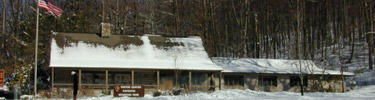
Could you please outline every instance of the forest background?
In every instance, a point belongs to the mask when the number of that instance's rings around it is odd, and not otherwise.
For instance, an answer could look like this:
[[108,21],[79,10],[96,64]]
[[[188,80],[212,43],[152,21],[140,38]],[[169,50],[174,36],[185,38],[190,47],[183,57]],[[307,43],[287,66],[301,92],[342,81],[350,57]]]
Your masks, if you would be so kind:
[[[357,56],[363,64],[354,70],[372,69],[374,50],[373,37],[375,17],[374,12],[375,0],[51,0],[52,3],[62,8],[64,11],[61,17],[56,17],[41,9],[39,24],[38,65],[39,69],[38,88],[43,89],[49,89],[49,65],[50,43],[52,32],[95,33],[100,33],[100,23],[105,22],[112,24],[112,34],[119,34],[136,35],[151,34],[176,37],[195,36],[200,36],[203,40],[205,48],[210,57],[253,58],[282,59],[300,59],[311,60],[324,66],[334,66],[327,69],[337,69],[351,65]],[[0,67],[6,70],[6,76],[11,84],[18,84],[22,87],[24,92],[31,92],[33,81],[33,68],[34,64],[36,9],[35,0],[1,0],[0,5],[1,12]],[[334,54],[337,61],[330,60]],[[365,56],[362,52],[369,52]]]

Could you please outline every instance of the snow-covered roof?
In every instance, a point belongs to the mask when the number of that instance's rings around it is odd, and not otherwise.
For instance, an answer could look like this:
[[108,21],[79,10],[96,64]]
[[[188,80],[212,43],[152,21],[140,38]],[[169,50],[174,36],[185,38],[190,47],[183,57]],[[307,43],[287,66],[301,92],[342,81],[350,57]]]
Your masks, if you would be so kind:
[[69,67],[92,68],[116,68],[139,69],[169,69],[192,70],[215,70],[220,71],[222,68],[213,63],[204,49],[201,38],[197,36],[183,37],[174,37],[172,38],[155,35],[145,35],[141,36],[127,35],[112,35],[108,38],[101,38],[98,34],[78,33],[54,33],[51,44],[50,67]]
[[[322,69],[317,67],[313,61],[309,60],[292,60],[272,59],[262,59],[242,58],[232,58],[214,57],[212,59],[214,63],[223,68],[222,72],[227,73],[256,73],[277,74],[299,74],[299,65],[302,65],[302,72],[306,74],[322,74],[323,70]],[[325,70],[325,74],[334,75],[340,75],[342,74],[338,71],[329,70]],[[353,73],[348,72],[344,72],[344,75],[353,75]]]

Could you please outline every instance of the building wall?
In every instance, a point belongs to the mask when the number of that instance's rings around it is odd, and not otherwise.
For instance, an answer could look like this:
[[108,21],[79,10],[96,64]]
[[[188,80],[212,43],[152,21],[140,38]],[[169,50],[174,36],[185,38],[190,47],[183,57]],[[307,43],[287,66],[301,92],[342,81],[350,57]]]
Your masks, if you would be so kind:
[[[320,80],[319,77],[314,79],[309,79],[309,87],[307,89],[311,91],[317,91],[317,88],[319,91],[330,92],[342,92],[342,83],[344,86],[344,91],[346,91],[346,83],[341,81],[341,76],[329,76],[328,75],[329,79]],[[325,77],[327,77],[326,75]]]
[[244,78],[246,79],[244,79],[245,83],[244,81],[245,88],[253,90],[255,90],[258,85],[258,75],[254,74],[250,75],[252,74],[245,74]]
[[221,81],[220,77],[220,73],[215,73],[213,78],[214,82],[214,89],[216,90],[220,90],[220,79]]
[[[253,84],[251,84],[255,86],[250,86],[251,87],[255,88],[252,90],[259,91],[273,92],[286,91],[284,90],[289,88],[289,78],[288,76],[280,75],[275,75],[267,74],[265,75],[256,75],[252,77],[253,80],[257,80],[256,81],[255,85]],[[259,86],[259,85],[258,81],[259,83],[258,77],[260,76],[276,76],[277,78],[277,85],[275,86]]]
[[[238,87],[228,86],[227,84],[223,84],[225,83],[225,79],[222,79],[221,82],[222,86],[220,87],[223,89],[248,89],[257,91],[276,92],[283,91],[296,92],[300,92],[300,86],[295,86],[291,87],[290,84],[290,76],[298,76],[296,75],[286,75],[266,74],[226,74],[226,73],[222,76],[229,75],[244,75],[244,86],[242,87]],[[316,78],[308,77],[308,85],[304,87],[304,91],[311,92],[317,91],[336,92],[341,92],[342,90],[342,82],[339,76],[330,76],[334,78],[321,81],[318,81],[318,78]],[[277,86],[259,86],[259,79],[258,81],[259,76],[277,76]],[[320,90],[316,89],[317,87],[318,86],[323,86],[323,91],[321,88]],[[346,86],[344,81],[343,85]]]

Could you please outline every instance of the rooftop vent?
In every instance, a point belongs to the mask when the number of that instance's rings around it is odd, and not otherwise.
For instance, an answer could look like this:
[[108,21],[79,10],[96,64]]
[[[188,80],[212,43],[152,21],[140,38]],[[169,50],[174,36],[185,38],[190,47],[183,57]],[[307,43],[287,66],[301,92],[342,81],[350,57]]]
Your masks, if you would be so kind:
[[110,23],[101,23],[101,37],[105,38],[109,38],[111,33],[111,30]]

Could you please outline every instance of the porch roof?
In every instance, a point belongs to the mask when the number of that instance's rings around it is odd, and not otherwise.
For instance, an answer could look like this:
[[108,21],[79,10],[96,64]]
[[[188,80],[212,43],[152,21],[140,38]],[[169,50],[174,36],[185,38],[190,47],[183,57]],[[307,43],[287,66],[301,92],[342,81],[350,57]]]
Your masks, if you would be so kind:
[[[309,60],[292,60],[272,59],[262,59],[242,58],[232,58],[214,57],[212,59],[214,63],[223,68],[223,72],[226,73],[256,73],[277,74],[299,74],[300,64],[301,66],[302,72],[306,74],[321,74],[323,73],[323,69],[317,67],[313,61]],[[329,70],[325,70],[323,74],[332,75],[341,75],[340,71]],[[345,72],[342,74],[347,75],[354,75],[353,73],[349,72]]]

